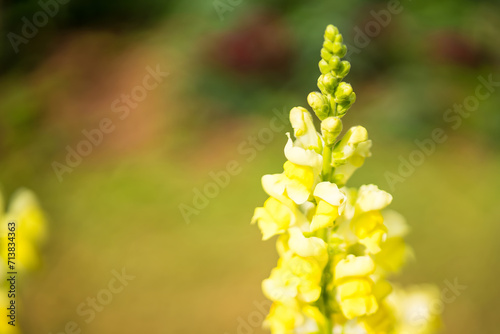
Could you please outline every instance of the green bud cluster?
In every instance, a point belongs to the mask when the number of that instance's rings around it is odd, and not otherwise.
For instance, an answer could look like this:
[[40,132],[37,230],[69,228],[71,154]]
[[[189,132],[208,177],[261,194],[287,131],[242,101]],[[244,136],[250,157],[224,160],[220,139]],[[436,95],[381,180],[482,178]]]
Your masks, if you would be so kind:
[[325,31],[323,47],[321,50],[321,59],[319,63],[319,68],[322,73],[318,80],[317,85],[321,92],[314,92],[310,93],[307,99],[309,104],[319,119],[323,121],[330,117],[342,117],[352,105],[355,102],[356,96],[350,84],[341,81],[349,72],[351,66],[349,62],[345,60],[340,59],[346,55],[347,50],[346,46],[343,42],[343,38],[336,27],[329,25]]

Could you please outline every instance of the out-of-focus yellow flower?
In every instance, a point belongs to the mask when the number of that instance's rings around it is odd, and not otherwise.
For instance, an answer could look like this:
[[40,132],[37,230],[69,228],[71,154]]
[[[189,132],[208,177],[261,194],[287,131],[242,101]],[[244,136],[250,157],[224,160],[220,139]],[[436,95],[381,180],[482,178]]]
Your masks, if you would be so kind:
[[377,311],[378,305],[377,301],[372,292],[373,282],[369,276],[375,271],[375,265],[372,259],[368,256],[361,256],[357,257],[353,255],[349,255],[344,259],[339,261],[335,267],[334,275],[336,284],[338,285],[338,295],[340,307],[344,315],[348,319],[352,319],[356,317],[373,314]]
[[317,307],[306,305],[301,305],[296,302],[288,304],[276,303],[272,304],[270,311],[263,324],[264,328],[270,329],[272,333],[281,334],[315,334],[324,332],[325,322],[324,316]]
[[353,228],[355,235],[359,238],[359,242],[364,245],[370,253],[374,254],[380,252],[381,249],[380,246],[384,240],[387,232],[387,229],[383,223],[383,218],[382,214],[378,211],[368,211],[370,212],[363,213],[353,218],[351,222],[351,227]]
[[375,259],[380,270],[386,272],[382,274],[398,272],[409,259],[413,258],[413,252],[410,246],[405,243],[404,238],[409,230],[408,226],[403,216],[392,210],[385,210],[382,212],[384,219],[384,223],[387,227],[388,231],[387,238],[381,251],[375,255]]
[[[17,311],[19,308],[19,299],[17,294],[15,299],[9,299],[6,278],[4,273],[8,271],[25,272],[36,268],[40,262],[38,250],[44,240],[45,240],[47,231],[46,220],[34,193],[26,189],[20,189],[15,193],[10,201],[5,213],[2,194],[0,193],[0,277],[0,316],[2,320],[0,323],[0,333],[5,334],[20,334],[17,316],[15,322],[15,327],[7,322],[14,320],[8,317],[11,311],[7,308],[11,306],[11,300],[15,300],[15,306]],[[9,253],[13,253],[16,258],[12,260],[16,269],[8,268]]]
[[392,202],[392,196],[386,192],[381,190],[376,185],[364,185],[359,188],[354,206],[354,213],[351,222],[351,226],[360,243],[364,245],[369,253],[375,254],[381,251],[381,244],[385,241],[387,233],[387,229],[385,225],[383,216],[380,211]]
[[395,333],[416,334],[430,334],[435,332],[441,326],[440,317],[440,308],[435,306],[441,303],[440,296],[440,292],[437,287],[430,285],[411,286],[404,290],[399,288],[395,288],[394,293],[387,298],[388,303],[392,308],[396,318]]
[[382,304],[379,304],[379,308],[374,314],[364,317],[363,322],[364,328],[367,334],[381,334],[398,333],[394,331],[395,317],[392,308],[388,306],[384,301]]
[[314,195],[318,204],[316,210],[315,214],[312,219],[311,226],[311,231],[315,231],[322,228],[333,226],[334,221],[339,217],[342,212],[346,198],[346,196],[338,187],[335,183],[327,182],[320,182],[316,187],[314,191]]
[[9,237],[8,222],[14,222],[16,227],[15,236],[16,269],[19,271],[35,269],[39,265],[40,261],[37,249],[46,238],[46,221],[37,199],[32,191],[25,189],[19,189],[13,196],[9,204],[7,211],[0,220],[1,229],[0,227],[0,255],[6,263],[8,250],[6,245],[10,242]]

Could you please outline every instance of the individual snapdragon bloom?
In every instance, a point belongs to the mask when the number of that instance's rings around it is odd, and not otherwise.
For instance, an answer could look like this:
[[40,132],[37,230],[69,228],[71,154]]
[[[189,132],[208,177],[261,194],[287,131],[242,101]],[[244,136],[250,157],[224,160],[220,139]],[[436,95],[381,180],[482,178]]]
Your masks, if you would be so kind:
[[309,303],[316,301],[319,297],[321,292],[321,278],[323,269],[328,259],[327,244],[322,239],[315,237],[305,237],[300,229],[295,227],[289,230],[289,237],[280,238],[278,245],[279,250],[282,257],[279,259],[277,268],[273,269],[269,278],[263,281],[263,291],[269,299],[283,303],[289,303],[296,298],[298,301]]
[[290,161],[286,161],[284,165],[284,180],[286,192],[289,197],[297,204],[301,204],[307,201],[309,198],[316,182],[317,182],[317,175],[313,167],[309,166],[299,165],[294,163]]
[[340,307],[344,315],[348,319],[352,319],[356,317],[373,314],[377,311],[378,307],[377,301],[372,291],[373,286],[373,282],[370,276],[375,270],[375,264],[370,256],[359,256],[349,255],[344,259],[339,261],[335,267],[334,272],[335,283],[338,287],[338,296]]
[[263,206],[256,208],[252,219],[252,223],[257,223],[263,235],[263,240],[267,240],[273,236],[284,233],[290,227],[296,226],[304,228],[309,225],[307,216],[312,211],[314,204],[306,202],[299,206],[294,201],[289,198],[285,192],[285,187],[280,174],[264,175],[262,178],[262,185],[267,194],[270,196],[265,202]]
[[384,224],[384,219],[381,210],[390,204],[392,200],[392,196],[386,192],[381,190],[376,185],[364,185],[359,189],[354,207],[354,215],[351,220],[351,227],[358,238],[360,243],[364,245],[369,253],[375,254],[381,251],[381,245],[385,240],[387,232],[387,228]]
[[384,210],[382,213],[384,219],[384,223],[387,227],[388,231],[387,238],[380,252],[375,255],[375,259],[379,270],[384,272],[380,274],[397,273],[401,269],[406,262],[414,257],[412,248],[406,244],[404,238],[409,233],[409,228],[404,217],[400,214],[393,210]]
[[320,182],[316,187],[314,191],[314,195],[316,199],[317,205],[316,211],[311,223],[311,231],[316,231],[320,229],[332,226],[334,222],[342,213],[345,204],[346,196],[338,187],[335,183],[327,182]]
[[[294,107],[290,112],[290,121],[292,126],[294,130],[294,135],[296,139],[295,146],[299,147],[305,150],[313,150],[320,154],[322,147],[322,143],[321,136],[317,132],[313,122],[312,115],[305,108],[299,107]],[[308,164],[311,162],[307,162]]]
[[289,197],[297,204],[301,204],[308,200],[315,185],[318,182],[323,160],[321,154],[322,144],[320,135],[316,131],[311,114],[303,108],[295,107],[290,111],[290,120],[294,130],[295,142],[287,133],[288,139],[284,152],[288,160],[284,165],[284,174],[274,175],[279,181]]
[[305,237],[302,231],[298,228],[290,228],[289,231],[288,245],[288,249],[295,254],[304,257],[314,257],[321,267],[324,267],[328,259],[328,246],[326,242],[322,239],[317,237]]
[[370,149],[373,143],[368,138],[368,134],[365,128],[361,126],[356,126],[349,129],[339,143],[334,147],[333,154],[334,179],[337,184],[344,185],[357,169],[363,165],[366,158],[371,156]]
[[306,334],[323,333],[325,330],[325,326],[326,320],[324,316],[317,307],[305,304],[301,304],[297,302],[286,304],[275,302],[271,307],[270,311],[263,324],[264,328],[270,329],[272,333],[281,334]]
[[277,196],[285,195],[294,201],[298,205],[305,203],[310,197],[315,185],[319,182],[319,178],[323,162],[322,156],[319,152],[321,151],[322,145],[320,137],[314,127],[310,113],[305,109],[296,107],[291,110],[290,115],[291,122],[294,129],[295,142],[287,132],[288,140],[284,150],[285,155],[288,160],[283,165],[284,172],[280,174],[267,175],[267,179],[268,188],[272,188],[271,192]]
[[307,303],[311,303],[317,301],[321,293],[321,278],[323,269],[318,261],[311,257],[304,257],[294,254],[286,258],[280,258],[278,262],[278,266],[272,270],[269,278],[264,280],[262,284],[263,292],[270,300],[280,302],[285,304],[297,300]]
[[252,223],[257,222],[260,229],[263,235],[263,240],[267,240],[273,236],[279,234],[284,233],[287,229],[295,224],[297,220],[297,209],[292,201],[285,198],[284,197],[279,200],[273,197],[269,197],[265,202],[263,206],[256,208],[252,219]]

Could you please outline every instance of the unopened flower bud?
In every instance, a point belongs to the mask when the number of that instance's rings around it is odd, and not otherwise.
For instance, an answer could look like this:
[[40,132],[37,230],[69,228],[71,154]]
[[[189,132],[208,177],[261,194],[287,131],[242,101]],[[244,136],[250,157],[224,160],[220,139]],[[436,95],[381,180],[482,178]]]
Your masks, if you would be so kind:
[[345,138],[346,138],[348,143],[353,144],[357,144],[365,141],[368,140],[368,133],[366,129],[362,126],[355,126],[351,128],[350,128],[348,132],[346,133]]
[[324,94],[328,94],[333,95],[337,86],[338,86],[339,80],[336,76],[331,73],[326,73],[328,74],[321,75],[318,80],[318,87]]
[[329,64],[323,58],[319,63],[319,68],[322,74],[325,74],[331,71]]
[[348,83],[344,82],[341,82],[335,91],[336,102],[341,102],[347,100],[349,100],[349,98],[353,92],[352,86]]
[[325,96],[318,92],[312,92],[308,95],[307,99],[308,103],[316,114],[319,119],[322,120],[328,117],[330,113],[330,105],[328,100]]
[[333,41],[335,37],[339,35],[339,31],[338,30],[335,26],[332,25],[328,25],[326,29],[324,37],[328,40]]
[[343,116],[356,100],[356,95],[353,91],[351,95],[350,95],[348,100],[343,101],[339,103],[337,103],[336,107],[337,115],[339,116]]
[[337,117],[329,117],[322,121],[321,125],[321,129],[323,137],[327,146],[332,146],[335,142],[336,139],[342,130],[342,124],[341,120]]
[[321,51],[321,58],[326,61],[329,61],[333,55],[333,54],[326,49],[324,48],[322,48]]
[[341,44],[343,43],[335,42],[332,46],[332,50],[333,54],[338,55],[336,56],[342,57],[345,55],[344,50],[345,49],[346,49],[345,45]]
[[335,73],[338,78],[342,78],[346,76],[349,72],[351,68],[351,64],[347,61],[343,60],[345,61],[341,61],[339,68]]
[[325,40],[323,44],[323,48],[324,48],[328,51],[332,53],[333,53],[334,45],[331,41]]
[[329,60],[328,64],[331,69],[335,71],[335,69],[337,69],[340,63],[340,57],[336,55],[333,55],[331,59]]

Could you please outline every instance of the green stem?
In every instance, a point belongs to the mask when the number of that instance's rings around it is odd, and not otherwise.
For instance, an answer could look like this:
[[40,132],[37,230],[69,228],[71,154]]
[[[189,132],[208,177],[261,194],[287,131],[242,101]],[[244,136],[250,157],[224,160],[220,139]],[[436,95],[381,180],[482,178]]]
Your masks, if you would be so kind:
[[[328,261],[325,267],[323,272],[321,285],[322,287],[322,293],[320,301],[320,311],[324,314],[326,321],[325,325],[325,329],[327,334],[331,334],[333,330],[333,322],[331,310],[329,305],[328,292],[328,286],[332,278],[330,263],[331,263],[330,258],[330,253],[329,255]],[[323,232],[321,237],[328,245],[329,241],[329,237],[331,232],[331,228],[327,228],[322,231]]]
[[323,149],[323,154],[322,177],[323,181],[330,181],[332,171],[332,167],[331,163],[332,159],[332,148],[331,146],[327,146],[325,145]]
[[[324,269],[322,276],[322,283],[321,281],[322,290],[321,297],[319,301],[319,307],[321,311],[324,315],[326,320],[325,327],[325,331],[327,334],[331,334],[333,330],[333,319],[331,319],[332,312],[329,305],[328,294],[328,286],[332,278],[330,263],[330,255],[328,252],[328,261]],[[331,181],[333,172],[332,161],[332,146],[328,145],[324,145],[323,150],[322,181]],[[318,232],[322,233],[319,236],[325,241],[328,246],[329,243],[329,238],[332,228],[326,228]]]

